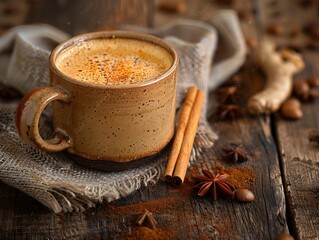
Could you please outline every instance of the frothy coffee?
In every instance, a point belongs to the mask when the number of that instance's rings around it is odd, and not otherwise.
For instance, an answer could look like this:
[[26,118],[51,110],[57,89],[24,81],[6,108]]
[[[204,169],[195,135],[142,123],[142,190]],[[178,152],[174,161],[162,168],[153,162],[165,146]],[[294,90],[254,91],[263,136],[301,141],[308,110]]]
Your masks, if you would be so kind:
[[170,53],[162,47],[145,41],[125,38],[106,38],[104,39],[95,39],[79,43],[67,48],[59,54],[56,60],[56,65],[58,69],[68,76],[81,81],[107,85],[122,85],[143,82],[158,77],[169,69],[173,63],[173,59]]

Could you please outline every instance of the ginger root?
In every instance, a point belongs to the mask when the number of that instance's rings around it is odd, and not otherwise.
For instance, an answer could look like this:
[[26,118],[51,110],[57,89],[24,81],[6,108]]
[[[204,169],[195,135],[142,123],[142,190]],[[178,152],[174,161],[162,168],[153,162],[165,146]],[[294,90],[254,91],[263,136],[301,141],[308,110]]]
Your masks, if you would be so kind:
[[280,52],[276,51],[274,43],[266,40],[261,42],[259,52],[258,50],[257,56],[258,62],[267,76],[267,80],[264,89],[260,92],[252,96],[248,101],[247,106],[249,113],[255,115],[263,113],[269,114],[278,110],[283,102],[291,95],[292,89],[293,84],[292,75],[296,73],[304,68],[304,63],[300,55],[292,51],[288,50],[283,50]]

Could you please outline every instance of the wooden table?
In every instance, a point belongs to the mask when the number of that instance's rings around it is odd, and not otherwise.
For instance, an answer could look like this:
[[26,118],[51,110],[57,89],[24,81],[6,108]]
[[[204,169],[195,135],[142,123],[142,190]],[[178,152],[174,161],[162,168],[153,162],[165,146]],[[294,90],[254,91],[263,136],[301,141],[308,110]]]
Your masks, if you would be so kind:
[[[160,180],[156,185],[141,189],[124,198],[109,204],[104,203],[86,211],[61,214],[55,214],[35,200],[14,188],[0,182],[0,239],[118,239],[136,231],[136,215],[146,208],[153,212],[154,217],[158,223],[158,231],[165,232],[165,239],[274,239],[283,232],[292,234],[296,239],[319,239],[319,145],[308,140],[309,132],[319,131],[319,99],[314,102],[302,104],[304,117],[296,121],[285,120],[278,113],[259,117],[253,117],[246,114],[243,118],[230,121],[220,120],[214,115],[209,119],[212,127],[218,131],[219,139],[213,147],[205,152],[189,170],[187,179],[191,179],[191,175],[203,168],[208,168],[220,164],[226,167],[243,167],[254,172],[255,180],[251,188],[255,195],[255,201],[251,203],[244,203],[224,198],[214,201],[209,197],[201,198],[190,192],[191,185],[188,181],[181,188],[175,188]],[[298,45],[305,46],[309,38],[299,31],[297,37],[291,37],[291,31],[302,27],[304,23],[319,16],[319,7],[317,1],[276,0],[252,1],[245,0],[222,6],[213,1],[204,0],[196,1],[187,0],[188,10],[182,14],[170,14],[157,11],[155,17],[155,26],[161,25],[177,17],[186,17],[205,20],[209,18],[217,8],[231,7],[236,9],[240,15],[243,31],[247,39],[269,36],[280,45]],[[249,56],[243,69],[238,73],[244,80],[241,87],[244,91],[241,101],[243,106],[248,97],[262,88],[264,77]],[[221,147],[233,142],[240,143],[252,149],[254,153],[252,160],[242,163],[230,163],[223,160]],[[319,50],[304,48],[302,52],[307,67],[299,74],[295,76],[295,80],[303,79],[312,76],[319,76]],[[282,23],[283,33],[275,37],[265,33],[267,28],[273,21]],[[211,98],[216,100],[213,92]],[[300,1],[305,6],[300,6]]]

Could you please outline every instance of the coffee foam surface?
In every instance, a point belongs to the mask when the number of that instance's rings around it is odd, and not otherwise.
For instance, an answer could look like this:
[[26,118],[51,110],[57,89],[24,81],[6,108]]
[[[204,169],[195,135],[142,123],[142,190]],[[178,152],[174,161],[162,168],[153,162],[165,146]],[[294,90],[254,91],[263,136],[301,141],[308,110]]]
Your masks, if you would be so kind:
[[168,70],[172,64],[173,59],[170,53],[162,47],[151,43],[139,40],[122,38],[107,38],[105,39],[95,39],[79,43],[67,48],[58,55],[56,62],[58,69],[68,76],[81,81],[107,85],[123,85],[143,82],[157,77]]

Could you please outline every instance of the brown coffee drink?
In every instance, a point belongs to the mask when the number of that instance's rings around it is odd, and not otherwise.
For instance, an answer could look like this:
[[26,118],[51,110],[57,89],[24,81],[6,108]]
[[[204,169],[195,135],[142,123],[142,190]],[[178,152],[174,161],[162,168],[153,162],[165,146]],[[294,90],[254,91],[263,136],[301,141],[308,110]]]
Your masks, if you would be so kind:
[[161,75],[169,69],[173,63],[173,59],[170,53],[162,47],[151,43],[139,40],[126,38],[104,38],[102,39],[92,39],[88,41],[83,41],[69,47],[60,54],[56,60],[56,64],[59,70],[68,76],[78,80],[96,84],[117,85],[122,85],[138,83],[153,79]]

